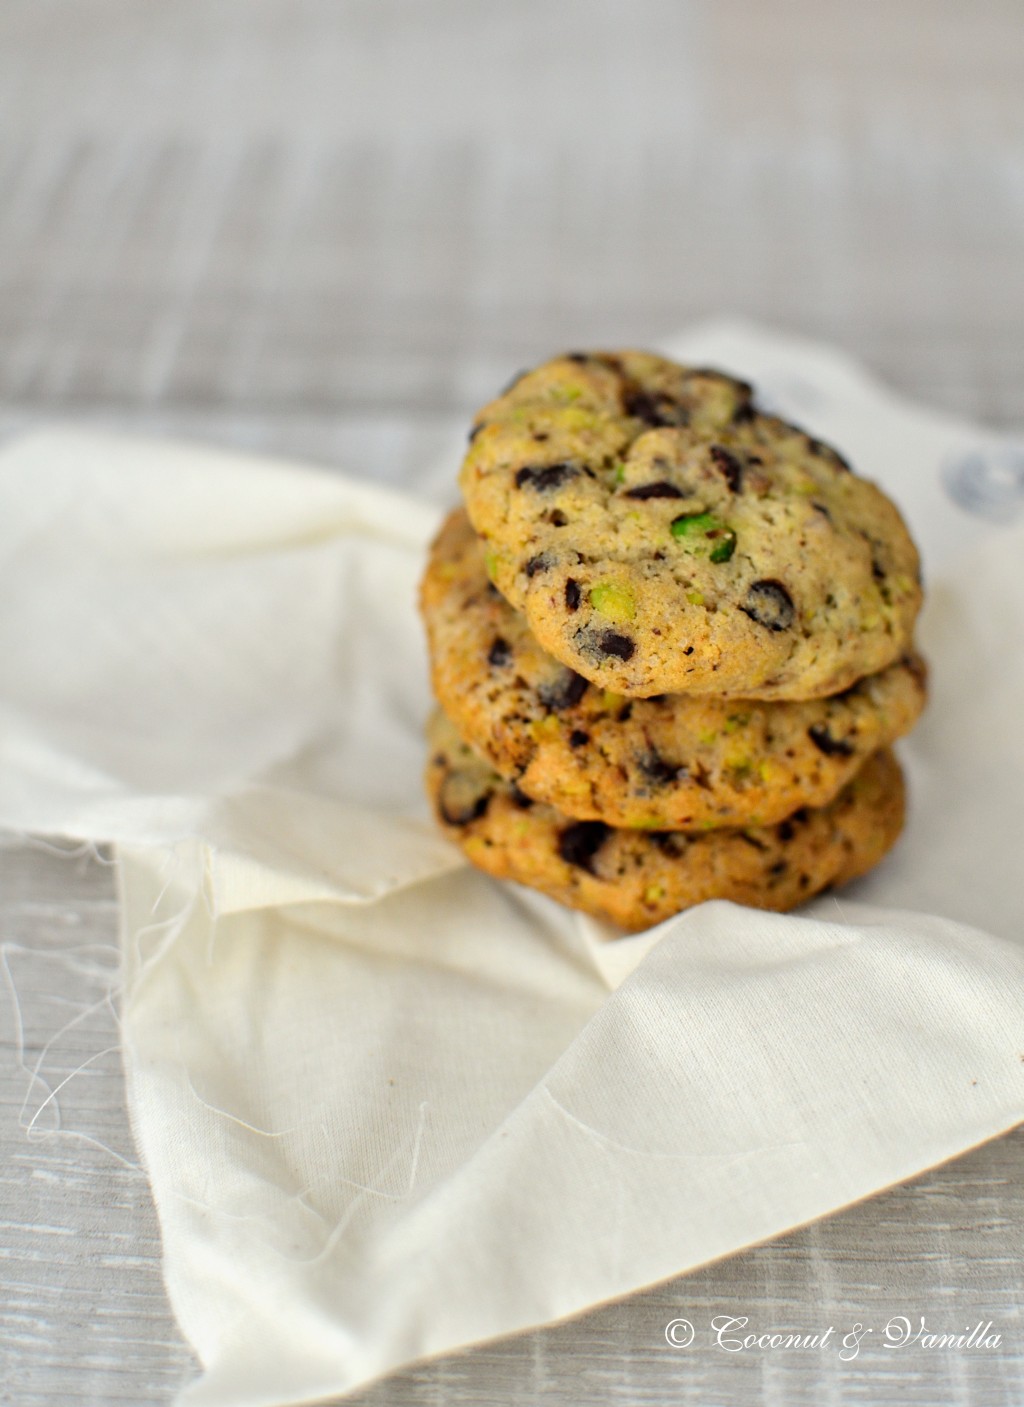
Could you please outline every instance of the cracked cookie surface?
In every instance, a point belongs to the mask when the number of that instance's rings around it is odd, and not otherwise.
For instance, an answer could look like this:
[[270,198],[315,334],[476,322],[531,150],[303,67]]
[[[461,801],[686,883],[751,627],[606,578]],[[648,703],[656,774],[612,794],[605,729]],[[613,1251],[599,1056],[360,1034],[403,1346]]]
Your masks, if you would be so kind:
[[459,479],[470,518],[486,544],[487,569],[498,590],[521,612],[545,650],[591,682],[631,696],[686,692],[764,699],[803,699],[834,694],[891,664],[908,649],[921,598],[918,555],[897,509],[877,486],[854,474],[836,451],[754,406],[749,385],[718,372],[684,367],[648,353],[622,352],[565,355],[525,374],[477,415]]
[[717,897],[763,909],[788,910],[829,886],[845,883],[874,867],[897,839],[903,822],[904,794],[901,771],[889,749],[873,754],[828,807],[802,810],[775,826],[705,832],[702,836],[611,828],[599,821],[578,821],[531,799],[497,774],[462,741],[452,723],[438,711],[428,726],[429,759],[426,786],[441,827],[473,864],[498,878],[514,880],[539,890],[562,903],[631,930],[646,928],[685,908]]
[[685,694],[634,700],[593,685],[543,651],[526,624],[489,582],[483,560],[484,550],[462,509],[449,516],[433,545],[422,586],[421,603],[429,641],[434,693],[462,736],[501,774],[530,796],[580,819],[601,820],[612,826],[693,829],[775,823],[801,807],[826,805],[871,754],[909,731],[925,703],[925,666],[911,654],[832,698],[797,702],[758,702]]

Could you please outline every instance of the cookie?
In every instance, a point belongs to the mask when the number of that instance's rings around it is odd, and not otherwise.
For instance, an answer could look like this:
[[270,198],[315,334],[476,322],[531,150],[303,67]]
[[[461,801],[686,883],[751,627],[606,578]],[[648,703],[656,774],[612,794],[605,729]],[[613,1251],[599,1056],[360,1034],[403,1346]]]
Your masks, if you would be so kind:
[[612,691],[640,697],[681,691],[774,700],[827,696],[887,667],[907,651],[921,599],[918,555],[897,509],[877,486],[855,475],[834,450],[754,406],[749,385],[713,371],[681,367],[648,353],[564,355],[527,374],[477,415],[460,480],[470,519],[487,544],[487,569],[499,590],[526,618],[544,649],[588,680]]
[[899,836],[905,810],[902,772],[889,749],[874,754],[828,807],[802,810],[773,827],[709,831],[698,836],[611,828],[599,821],[578,821],[527,797],[512,784],[503,780],[461,741],[453,725],[439,712],[429,724],[430,759],[426,785],[441,827],[475,865],[498,878],[512,879],[541,891],[560,902],[630,930],[643,929],[704,900],[722,898],[759,908],[786,911],[828,886],[841,884],[866,872],[879,861]]
[[612,826],[694,829],[775,823],[803,806],[821,807],[831,800],[871,754],[909,731],[925,703],[925,675],[922,660],[910,654],[832,698],[797,702],[739,701],[684,693],[635,700],[595,686],[542,651],[523,618],[488,582],[481,544],[462,510],[450,515],[433,545],[422,586],[421,603],[428,634],[435,696],[460,733],[502,776],[516,782],[524,793],[579,819],[601,820]]

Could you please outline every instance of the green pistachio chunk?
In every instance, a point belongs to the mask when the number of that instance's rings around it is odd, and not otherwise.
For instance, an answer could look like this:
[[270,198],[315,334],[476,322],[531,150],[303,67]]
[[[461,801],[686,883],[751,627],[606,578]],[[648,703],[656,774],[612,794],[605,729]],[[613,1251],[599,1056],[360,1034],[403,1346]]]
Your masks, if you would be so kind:
[[621,623],[633,620],[636,614],[636,602],[632,590],[626,584],[610,582],[601,582],[592,587],[589,594],[590,603],[597,612],[614,622]]

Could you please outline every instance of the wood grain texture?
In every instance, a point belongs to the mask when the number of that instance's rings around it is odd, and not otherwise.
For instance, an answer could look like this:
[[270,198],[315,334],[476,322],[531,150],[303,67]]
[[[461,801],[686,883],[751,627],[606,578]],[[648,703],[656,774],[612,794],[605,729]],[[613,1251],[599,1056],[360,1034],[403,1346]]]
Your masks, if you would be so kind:
[[[654,344],[691,319],[731,311],[828,339],[850,350],[905,392],[1019,434],[1024,424],[1024,49],[1014,0],[840,8],[790,0],[760,10],[738,1],[639,0],[634,6],[539,0],[498,7],[457,0],[181,0],[161,8],[107,0],[74,7],[10,0],[0,11],[0,432],[72,419],[298,456],[441,496],[453,490],[444,461],[467,411],[523,364],[570,344]],[[514,1403],[1016,1404],[1024,1400],[1024,1134],[1019,1132],[827,1221],[575,1321],[421,1366],[350,1399],[363,1404]],[[128,1129],[116,1047],[115,906],[110,868],[89,851],[69,858],[37,842],[10,841],[0,860],[0,1404],[167,1404],[196,1368],[165,1306],[155,1219]],[[753,1329],[874,1326],[855,1363],[831,1354],[726,1354],[706,1342],[713,1316],[747,1314]],[[1003,1347],[958,1354],[885,1350],[879,1330],[896,1313],[954,1332],[991,1318]],[[705,1335],[690,1351],[668,1348],[664,1324],[684,1315]]]

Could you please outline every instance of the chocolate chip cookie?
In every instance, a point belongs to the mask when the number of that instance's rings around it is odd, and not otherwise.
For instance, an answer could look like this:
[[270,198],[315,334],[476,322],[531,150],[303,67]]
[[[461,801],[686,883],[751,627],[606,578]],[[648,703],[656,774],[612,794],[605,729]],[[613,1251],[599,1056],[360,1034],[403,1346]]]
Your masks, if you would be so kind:
[[803,809],[775,826],[711,831],[699,836],[612,828],[599,821],[572,819],[551,807],[534,802],[512,784],[502,779],[461,741],[453,725],[439,712],[429,726],[428,792],[443,830],[460,846],[473,864],[493,875],[527,884],[566,904],[630,930],[644,929],[687,907],[709,899],[722,898],[765,909],[788,910],[828,886],[842,884],[874,867],[896,840],[903,822],[904,796],[901,772],[890,750],[875,753],[827,807]]
[[887,667],[907,651],[921,599],[918,555],[898,511],[878,487],[853,473],[836,451],[755,406],[750,385],[718,372],[684,367],[648,353],[567,354],[525,374],[477,415],[460,481],[471,521],[486,543],[487,570],[498,589],[521,612],[546,652],[601,688],[632,696],[685,692],[772,700],[823,697]]
[[871,754],[911,730],[926,701],[923,661],[911,654],[831,698],[797,702],[763,702],[686,694],[634,699],[597,687],[544,652],[529,631],[524,616],[513,610],[487,579],[482,546],[462,509],[450,515],[433,545],[423,583],[421,603],[428,634],[435,696],[464,738],[522,792],[579,819],[601,820],[612,826],[688,829],[775,823],[803,806],[819,807],[830,801]]

